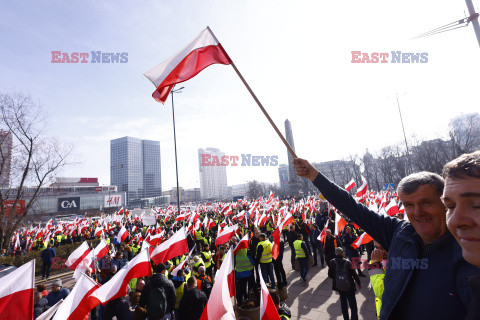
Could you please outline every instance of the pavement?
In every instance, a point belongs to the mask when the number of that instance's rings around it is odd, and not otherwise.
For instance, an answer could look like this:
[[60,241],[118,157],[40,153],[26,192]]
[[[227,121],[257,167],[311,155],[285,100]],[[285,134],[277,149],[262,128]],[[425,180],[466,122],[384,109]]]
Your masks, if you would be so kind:
[[[343,319],[340,303],[339,294],[332,290],[332,279],[328,278],[328,267],[321,268],[319,259],[318,266],[311,267],[307,276],[307,285],[300,280],[300,273],[291,269],[290,260],[291,251],[287,244],[285,248],[283,262],[286,273],[288,285],[288,297],[285,302],[290,308],[292,315],[291,320],[303,319],[313,320],[336,319]],[[375,305],[375,296],[370,284],[369,277],[359,277],[362,284],[362,289],[356,293],[356,297],[359,319],[372,320],[376,320]],[[366,254],[361,258],[366,260]],[[366,269],[362,273],[367,274]]]

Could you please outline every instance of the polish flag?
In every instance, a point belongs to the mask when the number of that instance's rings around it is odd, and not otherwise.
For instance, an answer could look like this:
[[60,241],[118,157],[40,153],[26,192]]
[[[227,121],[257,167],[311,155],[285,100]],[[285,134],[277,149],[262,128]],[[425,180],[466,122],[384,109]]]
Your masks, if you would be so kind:
[[93,299],[97,300],[104,305],[109,301],[113,300],[126,295],[128,283],[133,279],[152,275],[152,269],[148,252],[148,250],[143,250],[129,262],[128,262],[126,266],[119,270],[109,281],[104,284],[91,295]]
[[217,247],[229,241],[235,234],[238,228],[237,224],[233,226],[230,226],[225,228],[223,231],[219,232],[215,241],[215,246],[217,246]]
[[176,276],[178,275],[178,271],[184,268],[186,263],[188,262],[192,254],[195,249],[195,246],[194,246],[185,259],[179,263],[179,265],[171,272],[172,276]]
[[75,271],[75,270],[80,263],[85,259],[90,252],[90,250],[87,242],[85,240],[79,247],[72,252],[65,263],[66,266]]
[[365,232],[357,238],[351,245],[354,249],[357,249],[360,245],[370,243],[368,242],[373,241],[373,238],[370,236]]
[[272,234],[273,240],[272,255],[273,259],[277,259],[279,254],[279,250],[281,235],[282,228],[289,225],[294,222],[294,219],[290,213],[288,213],[286,217],[280,223],[277,227]]
[[223,262],[215,277],[215,280],[212,289],[211,294],[200,318],[200,320],[235,320],[236,318],[231,297],[235,295],[234,282],[234,274],[233,253],[231,248],[227,253]]
[[35,272],[35,260],[26,263],[8,275],[2,278],[2,283],[0,286],[0,311],[1,319],[16,320],[33,319],[33,306],[34,294]]
[[232,208],[233,207],[229,206],[227,212],[226,210],[225,216],[228,216],[232,214],[233,212]]
[[356,197],[359,198],[366,194],[367,190],[367,183],[366,179],[362,176],[361,175],[362,180],[362,184],[357,190]]
[[160,244],[163,239],[164,235],[164,231],[162,231],[162,232],[158,234],[153,236],[151,235],[148,236],[145,240],[149,245],[153,247],[158,245],[159,244]]
[[100,227],[97,227],[95,231],[95,235],[98,237],[101,237],[102,233],[104,233],[104,229],[105,230],[102,226],[98,226]]
[[273,200],[274,199],[274,195],[270,190],[270,194],[269,197],[266,202],[266,204],[270,204]]
[[395,200],[392,198],[390,202],[386,207],[385,210],[389,216],[392,216],[398,214],[400,212]]
[[157,101],[164,104],[167,99],[170,92],[175,84],[183,82],[188,80],[195,76],[204,69],[209,66],[217,63],[227,65],[232,62],[221,45],[207,26],[190,44],[165,61],[145,73],[145,77],[153,83],[157,89],[153,92],[152,97]]
[[207,228],[208,228],[208,224],[209,220],[208,216],[205,216],[204,221],[203,219],[202,225],[206,227]]
[[13,253],[15,256],[17,249],[19,249],[21,244],[20,243],[18,232],[16,235],[16,239],[15,240]]
[[326,232],[328,228],[329,221],[327,220],[325,225],[322,231],[318,237],[317,239],[322,243],[323,243],[326,236]]
[[347,224],[346,220],[340,216],[341,215],[337,213],[335,216],[335,235],[339,235],[345,227]]
[[234,256],[239,250],[243,249],[247,249],[249,246],[249,238],[247,233],[240,241],[235,248],[233,252]]
[[263,320],[280,320],[280,318],[277,310],[271,296],[270,295],[267,287],[263,279],[263,277],[259,277],[260,279],[261,290],[260,299],[260,319]]
[[345,187],[346,192],[347,191],[350,191],[354,186],[355,188],[356,184],[354,180],[355,179],[353,179],[349,181]]
[[161,244],[154,249],[151,255],[151,260],[156,264],[163,263],[173,258],[184,254],[189,252],[187,242],[187,235],[185,227],[181,227],[171,238]]
[[182,221],[186,219],[186,214],[182,214],[178,215],[175,219],[175,223],[176,222]]
[[82,273],[69,295],[65,299],[58,309],[53,320],[83,320],[88,317],[90,311],[100,303],[97,299],[93,299],[91,295],[101,286],[86,275]]
[[103,239],[101,239],[101,240],[94,250],[94,253],[96,261],[98,261],[102,259],[107,253],[108,255],[109,250],[107,242]]
[[124,242],[125,240],[129,235],[128,231],[126,229],[123,225],[119,232],[116,238],[119,243]]
[[214,219],[212,218],[210,218],[208,226],[208,229],[212,229],[216,224]]
[[118,215],[120,215],[124,213],[124,209],[122,206],[118,213]]

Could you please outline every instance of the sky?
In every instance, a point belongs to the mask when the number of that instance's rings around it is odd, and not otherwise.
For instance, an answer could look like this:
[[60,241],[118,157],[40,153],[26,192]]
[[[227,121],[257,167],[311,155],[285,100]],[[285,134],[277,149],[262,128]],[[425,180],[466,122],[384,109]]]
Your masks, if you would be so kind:
[[[48,134],[76,145],[72,161],[77,163],[60,173],[66,177],[98,177],[102,185],[110,184],[110,140],[126,136],[161,141],[162,187],[166,191],[176,185],[171,99],[164,106],[150,97],[155,88],[142,74],[159,64],[184,47],[209,25],[282,133],[285,119],[291,120],[297,155],[314,162],[342,159],[352,154],[363,154],[367,148],[373,155],[383,147],[403,140],[396,99],[398,95],[407,136],[415,135],[423,139],[446,137],[449,120],[459,114],[479,111],[478,95],[479,47],[472,26],[425,38],[412,40],[416,35],[466,17],[466,2],[445,0],[403,1],[243,1],[210,0],[142,1],[36,1],[1,1],[0,6],[0,91],[28,93],[43,106],[48,114]],[[262,156],[277,155],[280,163],[287,163],[286,149],[230,65],[213,65],[183,84],[182,93],[175,95],[175,112],[180,186],[186,188],[199,187],[198,148],[214,147],[232,156],[247,154]],[[52,63],[52,50],[70,53],[97,51],[128,54],[128,63]],[[397,51],[428,54],[428,63],[352,63],[352,51],[371,53]],[[229,186],[255,180],[274,183],[279,181],[277,166],[251,167],[227,167],[227,179]],[[479,1],[473,0],[478,12]]]

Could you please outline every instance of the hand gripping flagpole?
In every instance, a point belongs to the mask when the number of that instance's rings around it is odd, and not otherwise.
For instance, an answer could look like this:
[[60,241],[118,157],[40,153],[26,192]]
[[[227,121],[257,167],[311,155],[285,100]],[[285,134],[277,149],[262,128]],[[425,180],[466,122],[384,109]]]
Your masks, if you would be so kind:
[[219,45],[223,52],[230,62],[231,65],[253,98],[272,126],[288,150],[294,158],[298,158],[295,152],[286,140],[283,135],[279,130],[267,112],[257,97],[244,78],[234,63],[216,37],[210,28],[207,25],[207,28],[214,38]]

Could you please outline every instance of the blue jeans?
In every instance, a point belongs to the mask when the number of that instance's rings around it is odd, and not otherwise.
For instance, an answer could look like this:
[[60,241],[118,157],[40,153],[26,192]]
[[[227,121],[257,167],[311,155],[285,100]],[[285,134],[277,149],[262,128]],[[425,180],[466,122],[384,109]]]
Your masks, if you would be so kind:
[[274,274],[273,268],[273,264],[271,262],[269,263],[260,263],[260,265],[262,276],[265,282],[266,283],[270,282],[272,290],[276,288]]
[[304,281],[309,270],[308,259],[307,257],[305,258],[298,258],[298,260],[300,268],[300,274],[302,279],[303,279]]

